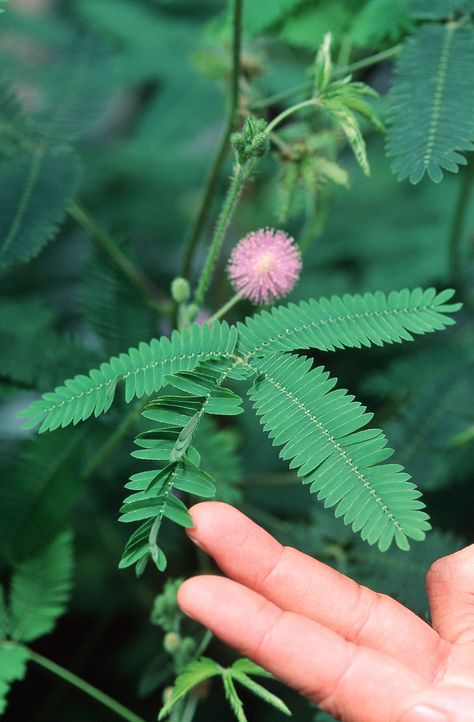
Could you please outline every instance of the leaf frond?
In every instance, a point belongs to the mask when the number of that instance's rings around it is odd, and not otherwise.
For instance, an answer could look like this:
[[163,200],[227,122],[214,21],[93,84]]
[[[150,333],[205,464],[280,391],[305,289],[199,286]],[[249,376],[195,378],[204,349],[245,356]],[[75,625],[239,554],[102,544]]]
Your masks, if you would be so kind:
[[153,339],[150,343],[140,343],[138,347],[113,357],[96,369],[91,370],[87,376],[82,374],[74,377],[30,405],[20,416],[27,419],[25,429],[41,423],[40,432],[79,423],[93,415],[98,416],[108,410],[113,402],[118,382],[125,382],[125,399],[127,403],[135,398],[139,398],[157,391],[164,385],[167,376],[176,372],[192,370],[200,361],[210,358],[231,357],[237,341],[237,333],[234,327],[230,328],[226,322],[200,325],[195,324],[180,331],[174,331],[170,338]]
[[164,462],[166,466],[134,474],[125,486],[134,492],[125,499],[120,511],[119,521],[126,522],[143,521],[142,525],[134,532],[127,543],[119,567],[123,568],[136,564],[137,575],[142,572],[150,555],[159,570],[164,570],[166,563],[165,553],[158,544],[158,538],[164,518],[186,527],[193,526],[185,504],[173,492],[184,492],[203,498],[215,498],[216,489],[212,477],[200,468],[200,455],[191,444],[203,415],[234,415],[242,412],[241,398],[228,389],[222,388],[222,384],[235,362],[231,359],[226,361],[209,361],[201,363],[193,372],[183,371],[169,376],[166,381],[182,393],[178,395],[163,395],[149,404],[142,413],[144,417],[160,425],[138,436],[134,442],[141,448],[131,454],[136,458],[157,462]]
[[15,567],[11,585],[9,601],[9,615],[10,619],[8,635],[13,641],[30,642],[50,632],[54,627],[57,619],[64,611],[69,598],[72,582],[73,553],[72,548],[72,535],[67,532],[61,534],[37,556],[24,561]]
[[271,312],[264,311],[246,320],[245,324],[238,324],[239,334],[238,351],[245,355],[263,355],[277,351],[295,351],[299,349],[315,348],[326,351],[332,351],[346,347],[357,348],[413,340],[413,334],[423,334],[442,329],[454,323],[449,314],[459,310],[461,304],[446,304],[455,292],[449,289],[439,293],[433,288],[425,289],[417,288],[413,290],[393,291],[387,295],[379,291],[374,294],[334,296],[329,299],[323,298],[274,308]]
[[388,156],[394,158],[392,168],[399,181],[408,178],[412,184],[418,183],[426,173],[436,184],[442,180],[444,170],[457,172],[459,165],[466,165],[464,152],[474,150],[474,88],[466,68],[474,67],[474,28],[454,22],[443,24],[428,24],[421,26],[408,41],[396,63],[395,78],[389,97],[387,149]]
[[322,367],[311,369],[311,361],[300,357],[289,357],[283,354],[276,354],[251,362],[259,377],[249,394],[264,429],[277,446],[282,446],[280,457],[290,460],[290,468],[296,468],[298,475],[327,507],[335,507],[335,514],[340,518],[370,544],[377,543],[381,551],[388,549],[394,539],[401,549],[409,549],[408,538],[422,540],[430,527],[416,488],[400,465],[383,463],[393,454],[393,450],[386,448],[387,441],[380,429],[365,429],[372,416],[343,389],[332,390],[336,383]]

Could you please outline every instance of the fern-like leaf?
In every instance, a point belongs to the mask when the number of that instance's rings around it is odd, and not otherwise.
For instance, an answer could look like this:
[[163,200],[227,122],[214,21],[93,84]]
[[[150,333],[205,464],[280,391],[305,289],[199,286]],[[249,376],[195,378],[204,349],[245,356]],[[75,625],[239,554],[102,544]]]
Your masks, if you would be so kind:
[[30,557],[33,549],[40,550],[63,528],[66,518],[79,493],[77,454],[84,451],[84,431],[66,430],[55,434],[30,438],[16,451],[14,460],[10,467],[4,465],[0,485],[0,505],[3,515],[3,519],[0,529],[0,547],[5,558],[11,561],[18,561]]
[[30,149],[31,145],[34,141],[34,136],[28,116],[24,111],[13,90],[6,84],[2,81],[0,84],[0,158],[8,158],[22,150],[26,151]]
[[133,533],[127,544],[119,566],[123,568],[136,564],[137,574],[142,572],[150,555],[159,570],[164,570],[166,563],[165,553],[158,544],[158,536],[165,518],[185,527],[192,527],[192,521],[183,502],[174,494],[175,490],[188,493],[203,498],[214,498],[216,491],[212,477],[199,468],[200,457],[192,445],[192,440],[203,414],[234,415],[242,413],[241,398],[228,389],[221,388],[234,360],[223,362],[203,362],[195,372],[179,372],[168,377],[168,382],[183,393],[179,395],[165,395],[150,403],[143,412],[143,416],[161,426],[139,435],[135,442],[141,449],[132,453],[134,457],[151,461],[165,462],[165,466],[133,475],[125,486],[134,492],[126,498],[120,510],[120,521],[125,522],[143,521],[142,525]]
[[399,180],[407,178],[415,185],[427,173],[434,182],[441,182],[444,170],[457,172],[459,165],[467,164],[462,152],[474,150],[474,88],[466,68],[474,68],[474,31],[471,27],[455,22],[449,22],[443,25],[433,24],[422,26],[408,41],[396,65],[395,80],[389,96],[387,155],[394,158],[392,167]]
[[28,659],[28,651],[23,645],[19,645],[8,641],[0,641],[0,715],[2,715],[6,708],[6,696],[10,688],[12,682],[23,679],[25,675]]
[[239,340],[238,351],[245,355],[263,355],[277,351],[294,351],[300,349],[314,348],[333,352],[336,348],[369,346],[413,340],[412,334],[422,334],[442,329],[455,322],[447,315],[460,309],[461,304],[446,304],[455,292],[449,289],[438,293],[432,288],[424,290],[418,288],[413,290],[393,291],[387,295],[379,291],[374,294],[334,296],[330,299],[322,298],[275,308],[270,312],[265,311],[246,320],[245,324],[239,324]]
[[393,454],[393,450],[386,448],[386,438],[379,429],[363,429],[373,417],[343,389],[333,390],[336,382],[322,367],[311,370],[311,361],[300,357],[289,357],[285,354],[275,354],[263,359],[252,361],[251,365],[260,376],[249,393],[264,429],[274,441],[275,445],[283,446],[279,456],[291,460],[290,467],[296,468],[304,484],[311,484],[310,491],[315,492],[326,507],[335,507],[335,514],[355,531],[360,531],[362,538],[370,544],[378,543],[380,550],[387,550],[394,539],[401,549],[409,549],[408,537],[421,541],[430,527],[425,513],[420,510],[425,506],[419,499],[420,494],[400,465],[382,463]]
[[78,162],[76,156],[70,151],[52,151],[45,153],[39,150],[33,154],[20,156],[6,162],[0,169],[0,183],[2,190],[0,197],[0,266],[7,266],[17,262],[25,262],[39,253],[47,242],[52,239],[67,211],[69,200],[76,191],[78,184]]
[[169,714],[179,700],[183,699],[194,688],[205,680],[219,675],[223,681],[226,697],[236,717],[239,722],[247,722],[242,703],[234,684],[235,681],[240,683],[260,698],[286,715],[291,715],[290,711],[283,701],[254,680],[249,675],[257,675],[272,678],[272,675],[267,672],[250,660],[243,658],[236,660],[229,668],[224,668],[212,659],[204,657],[189,662],[176,678],[171,696],[160,711],[158,719],[162,720]]
[[57,619],[64,611],[69,598],[72,581],[72,568],[73,562],[71,533],[67,532],[61,534],[37,556],[20,563],[15,569],[11,584],[9,607],[9,621],[8,637],[15,641],[30,642],[48,633],[53,629]]
[[226,322],[200,325],[195,324],[180,331],[174,331],[170,338],[153,339],[150,343],[140,343],[138,347],[129,349],[128,354],[123,353],[102,364],[99,369],[92,369],[88,375],[78,375],[33,403],[20,415],[28,420],[24,427],[28,428],[41,423],[40,431],[51,430],[84,420],[93,415],[98,416],[109,409],[114,399],[116,387],[119,382],[125,382],[125,399],[127,403],[134,399],[156,392],[163,386],[166,376],[180,371],[191,370],[201,361],[206,359],[231,356],[237,342],[237,331]]

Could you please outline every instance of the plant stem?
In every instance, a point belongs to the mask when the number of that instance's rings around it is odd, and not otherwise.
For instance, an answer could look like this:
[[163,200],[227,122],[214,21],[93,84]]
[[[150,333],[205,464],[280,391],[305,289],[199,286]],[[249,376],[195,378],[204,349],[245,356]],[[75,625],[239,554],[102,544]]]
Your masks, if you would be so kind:
[[242,295],[239,293],[237,293],[226,303],[212,316],[206,321],[209,323],[219,319],[224,315],[235,305],[242,299]]
[[105,459],[109,456],[129,430],[133,427],[140,417],[142,411],[148,401],[148,395],[128,413],[106,443],[100,448],[85,467],[82,473],[81,477],[83,481],[88,481],[97,469],[101,466]]
[[171,307],[168,308],[163,302],[165,300],[149,278],[145,276],[142,271],[138,269],[115,243],[105,231],[101,228],[82,205],[77,201],[73,200],[69,208],[69,213],[109,256],[115,265],[128,280],[142,295],[150,308],[159,313],[168,313]]
[[234,170],[231,181],[216,227],[205,264],[198,285],[194,300],[195,304],[200,307],[204,300],[212,275],[224,237],[246,180],[250,174],[250,170],[253,164],[250,160],[244,165],[236,164]]
[[205,184],[197,216],[189,236],[182,267],[180,275],[186,278],[189,274],[194,253],[196,247],[204,227],[212,201],[214,197],[221,169],[229,148],[229,140],[235,123],[239,102],[240,58],[241,53],[242,19],[243,0],[233,0],[233,28],[231,81],[226,126],[211,167]]
[[49,671],[80,690],[111,710],[116,714],[129,722],[144,722],[146,721],[122,705],[112,698],[62,666],[39,654],[29,649],[29,658],[38,665]]
[[272,132],[276,126],[280,124],[284,119],[296,112],[307,107],[311,106],[315,107],[316,103],[313,97],[312,98],[302,101],[290,107],[283,111],[278,115],[266,126],[265,131],[268,135]]
[[[388,49],[343,67],[335,68],[332,74],[332,79],[337,79],[345,76],[353,72],[364,69],[378,63],[396,56],[402,49],[402,43]],[[280,92],[258,101],[256,101],[249,106],[251,110],[263,109],[269,106],[277,104],[292,97],[306,92],[312,89],[314,85],[314,81],[306,81],[305,83],[299,84],[285,91]]]
[[450,275],[452,283],[462,290],[463,284],[461,249],[463,236],[463,232],[468,208],[468,203],[474,177],[474,162],[470,162],[465,171],[464,176],[460,184],[459,191],[453,213],[449,234],[449,243],[448,247]]

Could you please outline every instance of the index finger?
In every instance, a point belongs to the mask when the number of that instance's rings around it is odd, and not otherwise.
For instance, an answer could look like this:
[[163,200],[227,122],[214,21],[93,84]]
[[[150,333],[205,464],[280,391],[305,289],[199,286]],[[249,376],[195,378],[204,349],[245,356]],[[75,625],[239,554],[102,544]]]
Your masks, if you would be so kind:
[[282,546],[269,534],[236,509],[221,502],[203,502],[190,509],[195,526],[188,532],[215,560],[225,574],[271,601],[281,609],[294,612],[326,626],[349,641],[378,650],[397,659],[429,679],[439,665],[440,639],[436,632],[412,612],[389,597],[375,593],[326,565],[294,549]]

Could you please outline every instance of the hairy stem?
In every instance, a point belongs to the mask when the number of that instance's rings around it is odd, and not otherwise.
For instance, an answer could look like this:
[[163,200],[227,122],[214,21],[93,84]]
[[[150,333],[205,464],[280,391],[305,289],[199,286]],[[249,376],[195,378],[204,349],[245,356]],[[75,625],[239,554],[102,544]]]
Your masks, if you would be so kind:
[[134,713],[112,698],[62,666],[39,654],[29,649],[28,651],[30,660],[77,688],[103,705],[128,722],[145,722],[145,720]]
[[231,181],[216,227],[211,243],[208,254],[198,285],[194,300],[195,304],[200,307],[203,302],[210,283],[221,246],[226,232],[246,180],[249,176],[253,163],[250,161],[244,165],[236,164],[234,170]]
[[[338,79],[356,71],[361,70],[396,56],[402,49],[402,43],[388,49],[345,66],[335,68],[330,79]],[[269,106],[278,104],[296,95],[302,94],[312,89],[314,85],[314,81],[307,81],[293,87],[252,103],[249,109],[254,110],[264,109]]]
[[82,205],[77,201],[73,200],[69,209],[69,213],[100,247],[105,251],[122,274],[141,294],[145,299],[148,306],[158,313],[168,313],[171,307],[164,303],[165,299],[160,292],[142,271],[138,269],[100,226],[96,222]]
[[210,169],[204,188],[195,222],[190,233],[180,275],[186,278],[189,274],[194,253],[205,224],[215,193],[221,169],[228,151],[230,136],[234,128],[239,101],[240,58],[241,52],[242,18],[243,0],[233,0],[233,30],[231,83],[226,126]]
[[465,172],[459,187],[459,191],[453,213],[450,227],[448,248],[451,282],[461,290],[464,284],[464,280],[462,270],[462,256],[461,251],[463,234],[472,186],[472,182],[474,178],[474,163],[470,162]]

